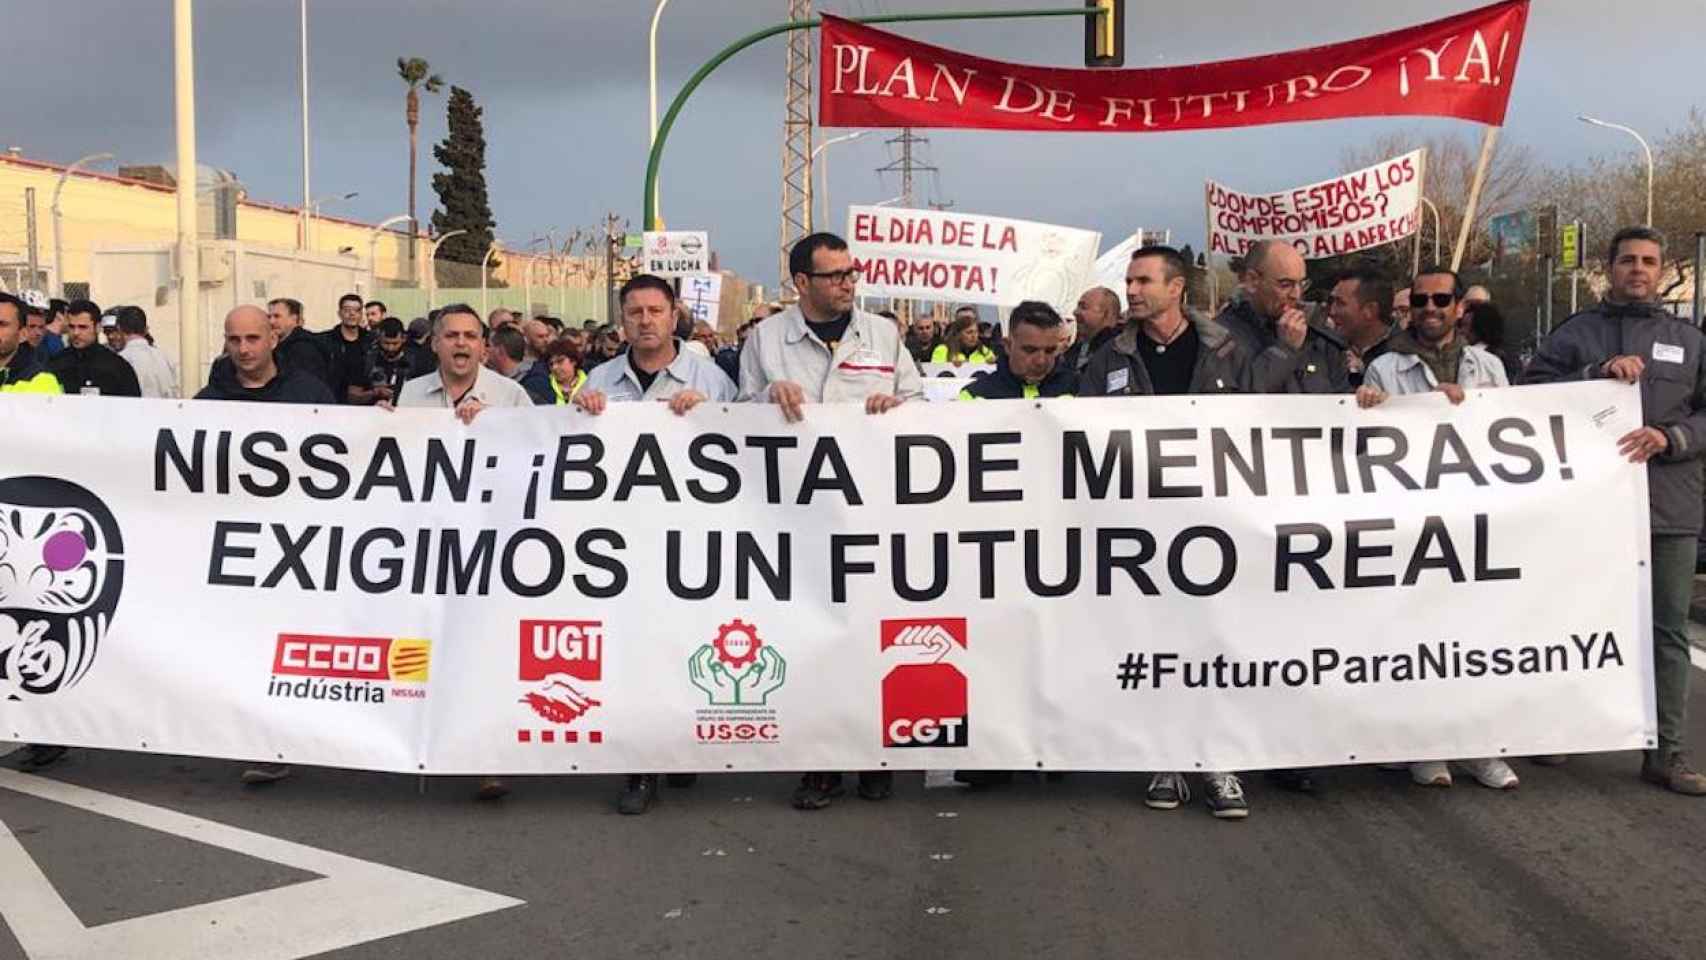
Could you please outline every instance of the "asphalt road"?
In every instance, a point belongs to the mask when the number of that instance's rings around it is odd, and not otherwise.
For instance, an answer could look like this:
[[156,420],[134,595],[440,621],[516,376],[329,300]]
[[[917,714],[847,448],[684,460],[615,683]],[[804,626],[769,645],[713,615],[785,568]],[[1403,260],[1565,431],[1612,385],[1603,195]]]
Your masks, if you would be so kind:
[[[333,951],[342,960],[545,957],[1286,957],[1706,958],[1706,800],[1675,796],[1637,780],[1638,754],[1579,756],[1560,769],[1517,763],[1522,789],[1498,794],[1463,776],[1449,791],[1413,787],[1404,774],[1357,767],[1330,771],[1318,796],[1289,795],[1251,777],[1252,816],[1245,822],[1214,821],[1199,802],[1168,813],[1144,808],[1142,775],[1075,775],[1056,783],[1027,780],[996,790],[925,789],[920,775],[901,775],[894,798],[878,805],[850,797],[821,813],[798,813],[787,805],[791,776],[704,776],[693,789],[669,789],[647,817],[620,818],[611,805],[619,781],[608,777],[521,780],[500,804],[474,804],[469,780],[433,780],[423,797],[414,778],[316,769],[264,789],[240,787],[228,762],[79,750],[47,778],[516,899],[526,903]],[[0,819],[86,928],[302,883],[316,874],[12,790],[0,781]],[[284,947],[220,954],[223,960],[291,956],[292,931],[341,921],[299,908],[265,920]],[[1697,673],[1689,736],[1706,748],[1706,677]],[[27,956],[8,928],[0,926],[0,959]],[[0,873],[0,902],[23,881],[16,869]],[[395,898],[386,883],[365,892],[377,907]],[[209,956],[186,939],[181,957]]]

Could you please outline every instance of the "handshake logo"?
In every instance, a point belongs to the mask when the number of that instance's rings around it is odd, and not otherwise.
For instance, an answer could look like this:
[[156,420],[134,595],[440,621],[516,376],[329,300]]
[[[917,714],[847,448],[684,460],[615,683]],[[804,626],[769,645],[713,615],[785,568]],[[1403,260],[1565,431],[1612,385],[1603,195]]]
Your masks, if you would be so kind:
[[774,743],[780,740],[780,726],[776,711],[770,704],[770,697],[786,683],[787,663],[779,651],[761,638],[755,626],[738,619],[719,626],[713,640],[697,648],[688,660],[689,681],[707,696],[708,707],[696,711],[695,737],[702,744]]

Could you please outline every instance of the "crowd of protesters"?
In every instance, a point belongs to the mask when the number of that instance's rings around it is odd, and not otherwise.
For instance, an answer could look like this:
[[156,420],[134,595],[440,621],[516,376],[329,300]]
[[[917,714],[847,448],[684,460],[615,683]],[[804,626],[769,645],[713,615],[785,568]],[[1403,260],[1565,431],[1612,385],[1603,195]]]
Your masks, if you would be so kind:
[[[1646,465],[1651,495],[1652,583],[1658,743],[1644,754],[1641,777],[1680,794],[1706,796],[1706,777],[1691,770],[1684,747],[1684,718],[1691,667],[1686,622],[1703,511],[1701,453],[1706,450],[1706,368],[1702,332],[1656,305],[1665,238],[1648,227],[1618,231],[1608,246],[1610,290],[1602,302],[1560,324],[1523,363],[1505,341],[1503,317],[1482,288],[1465,289],[1454,271],[1435,265],[1398,284],[1377,269],[1356,267],[1333,280],[1323,305],[1305,304],[1305,261],[1288,243],[1260,242],[1242,256],[1239,292],[1213,317],[1190,307],[1189,263],[1170,246],[1144,246],[1128,262],[1124,294],[1099,286],[1082,294],[1068,320],[1047,303],[1025,302],[1011,310],[1004,334],[973,307],[960,307],[942,330],[931,318],[869,313],[855,306],[859,271],[840,237],[815,233],[793,247],[789,267],[798,302],[759,307],[728,344],[687,312],[669,281],[641,274],[621,287],[619,322],[573,328],[554,318],[452,304],[406,326],[381,303],[346,294],[337,304],[338,324],[317,335],[304,329],[304,305],[289,298],[234,309],[224,318],[224,353],[212,366],[198,399],[442,408],[469,423],[487,407],[569,406],[599,416],[614,402],[656,401],[683,415],[704,401],[773,403],[790,423],[807,416],[806,403],[858,403],[873,416],[924,397],[923,364],[978,372],[959,393],[960,400],[1272,393],[1351,395],[1366,410],[1397,396],[1438,391],[1456,405],[1477,389],[1607,378],[1640,385],[1646,426],[1616,440],[1628,461]],[[180,373],[152,341],[143,309],[0,294],[0,392],[176,397]],[[1520,777],[1503,758],[1408,763],[1409,776],[1420,786],[1450,787],[1454,766],[1490,789],[1514,789]],[[1201,775],[1205,803],[1217,818],[1243,819],[1250,807],[1236,772],[1215,771]],[[792,799],[801,810],[827,807],[843,790],[841,773],[815,772],[804,775]],[[1149,807],[1171,810],[1190,800],[1190,786],[1182,773],[1155,773],[1144,795]],[[644,813],[657,795],[658,777],[635,773],[618,800],[623,813]],[[858,795],[880,801],[892,790],[892,772],[861,773]],[[1316,771],[1286,770],[1268,774],[1283,789],[1316,790]],[[255,765],[243,775],[252,784],[283,779],[289,768]],[[24,763],[43,767],[64,749],[37,745]],[[501,798],[508,787],[488,777],[479,796]],[[966,773],[967,783],[999,783],[1002,773]]]

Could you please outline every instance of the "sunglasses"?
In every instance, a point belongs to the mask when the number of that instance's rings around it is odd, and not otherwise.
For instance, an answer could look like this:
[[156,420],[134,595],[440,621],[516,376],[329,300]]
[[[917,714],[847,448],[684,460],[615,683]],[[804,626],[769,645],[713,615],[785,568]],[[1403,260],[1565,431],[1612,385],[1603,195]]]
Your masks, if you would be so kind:
[[1451,293],[1412,293],[1410,297],[1410,305],[1415,308],[1425,308],[1431,302],[1435,308],[1444,308],[1450,306],[1456,299],[1456,295]]

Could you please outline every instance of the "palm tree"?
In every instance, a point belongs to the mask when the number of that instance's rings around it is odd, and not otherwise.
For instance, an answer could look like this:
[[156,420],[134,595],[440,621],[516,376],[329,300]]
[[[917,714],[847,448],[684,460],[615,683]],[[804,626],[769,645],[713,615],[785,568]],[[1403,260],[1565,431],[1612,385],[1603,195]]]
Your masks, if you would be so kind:
[[[437,93],[445,83],[439,75],[430,73],[430,66],[426,60],[418,57],[404,59],[400,57],[397,61],[398,75],[409,85],[406,100],[406,117],[409,133],[408,210],[411,242],[417,234],[416,205],[418,130],[420,107],[419,87],[424,85],[428,93]],[[411,243],[411,258],[413,255],[413,243]]]

